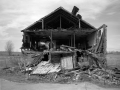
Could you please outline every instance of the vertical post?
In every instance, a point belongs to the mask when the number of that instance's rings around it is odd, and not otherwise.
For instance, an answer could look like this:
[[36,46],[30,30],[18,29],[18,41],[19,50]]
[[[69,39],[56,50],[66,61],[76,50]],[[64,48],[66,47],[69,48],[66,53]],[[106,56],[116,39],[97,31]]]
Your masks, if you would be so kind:
[[104,23],[103,28],[104,32],[103,30],[104,36],[104,45],[103,43],[104,47],[104,55],[106,55],[107,51],[107,27]]
[[75,46],[75,30],[74,32],[74,48]]
[[44,29],[44,20],[42,18],[42,29]]
[[71,36],[69,36],[69,46],[71,46]]
[[79,20],[79,28],[81,28],[80,19]]
[[51,42],[50,40],[50,45],[49,56],[49,63],[51,61],[51,57],[52,47],[52,29],[50,32]]
[[27,39],[28,47],[28,51],[30,48],[30,37],[31,36],[27,35]]
[[60,18],[60,30],[62,28],[61,25],[61,15]]
[[50,49],[52,49],[52,29],[51,32],[51,36],[50,36],[51,38],[50,47],[51,45]]
[[72,34],[70,38],[71,38],[71,48],[72,46]]
[[77,57],[76,52],[74,52],[73,55],[73,60],[72,58],[73,62],[73,68],[76,68],[76,55]]

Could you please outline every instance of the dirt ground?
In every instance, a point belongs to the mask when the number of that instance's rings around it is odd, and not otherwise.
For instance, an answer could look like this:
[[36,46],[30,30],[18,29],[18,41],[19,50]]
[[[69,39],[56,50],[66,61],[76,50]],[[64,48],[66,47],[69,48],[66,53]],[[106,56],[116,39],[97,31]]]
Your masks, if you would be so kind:
[[120,69],[120,54],[108,54],[107,57],[107,62],[108,66],[116,67]]
[[9,81],[2,79],[0,79],[0,90],[120,90],[120,88],[103,88],[91,83],[87,82],[80,83],[68,84],[55,84],[43,83],[33,84],[19,83]]

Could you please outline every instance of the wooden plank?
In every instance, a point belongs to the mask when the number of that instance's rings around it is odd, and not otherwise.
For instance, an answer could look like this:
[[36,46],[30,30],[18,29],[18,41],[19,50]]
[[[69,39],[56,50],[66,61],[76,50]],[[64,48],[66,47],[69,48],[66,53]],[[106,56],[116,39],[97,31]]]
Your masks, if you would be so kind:
[[80,18],[79,21],[79,28],[81,28]]
[[61,23],[61,15],[60,18],[60,30],[62,28]]
[[66,57],[61,58],[61,64],[63,69],[73,69],[73,63],[72,59],[73,61],[72,56],[68,56]]
[[77,29],[68,29],[70,30],[66,29],[60,29],[62,30],[54,29],[43,29],[45,30],[41,29],[37,30],[38,31],[34,30],[33,31],[27,30],[22,30],[22,32],[39,32],[43,31],[46,32],[47,30],[47,32],[52,30],[52,31],[56,32],[55,31],[57,32],[58,31],[68,32],[67,31],[75,32],[73,31],[78,32],[76,31],[83,32],[93,32],[98,30],[94,29],[85,29],[79,28]]
[[75,43],[76,43],[75,32],[74,33],[74,48],[76,46]]
[[103,30],[104,28],[104,45],[103,43],[104,47],[104,56],[107,52],[107,27],[104,23]]

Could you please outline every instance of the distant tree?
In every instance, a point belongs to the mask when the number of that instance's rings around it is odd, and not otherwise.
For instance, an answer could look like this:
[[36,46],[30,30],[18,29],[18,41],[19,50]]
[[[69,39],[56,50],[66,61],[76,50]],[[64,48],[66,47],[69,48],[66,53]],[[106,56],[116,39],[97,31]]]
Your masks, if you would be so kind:
[[14,49],[14,47],[12,41],[10,41],[10,40],[6,42],[6,44],[5,49],[9,56],[13,54],[12,53]]

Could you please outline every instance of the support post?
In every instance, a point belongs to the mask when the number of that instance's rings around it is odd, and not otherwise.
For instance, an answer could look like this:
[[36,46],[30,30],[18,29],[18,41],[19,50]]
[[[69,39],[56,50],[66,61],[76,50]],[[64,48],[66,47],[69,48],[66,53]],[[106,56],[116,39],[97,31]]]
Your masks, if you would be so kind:
[[71,47],[73,46],[72,42],[73,44],[72,39],[73,39],[71,34]]
[[80,19],[79,20],[79,28],[81,28]]
[[104,55],[106,55],[107,51],[107,27],[104,23],[103,28],[104,32],[103,30],[104,34],[104,45],[103,43],[104,47]]
[[76,46],[75,43],[76,43],[75,40],[75,30],[74,33],[74,48]]
[[49,63],[51,61],[51,57],[52,47],[52,30],[49,32],[51,32],[50,36],[51,38],[50,45],[49,56]]
[[50,47],[51,45],[50,49],[52,49],[52,29],[51,32],[51,36],[50,36],[51,38]]
[[44,29],[44,20],[42,18],[42,29]]
[[73,59],[73,68],[76,68],[76,55],[77,57],[76,52],[74,52],[73,57],[72,61]]
[[60,18],[60,30],[62,28],[61,23],[61,15]]

